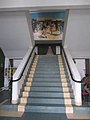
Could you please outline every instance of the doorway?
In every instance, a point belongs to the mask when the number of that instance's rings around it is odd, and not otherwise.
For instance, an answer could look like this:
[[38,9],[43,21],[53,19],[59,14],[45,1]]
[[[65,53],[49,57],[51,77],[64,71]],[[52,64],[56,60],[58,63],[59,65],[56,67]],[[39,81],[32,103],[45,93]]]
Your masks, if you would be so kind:
[[41,55],[52,54],[56,54],[56,45],[48,44],[39,44],[37,45],[38,49],[38,54]]
[[5,60],[5,56],[1,48],[0,49],[0,88],[4,86],[4,70]]

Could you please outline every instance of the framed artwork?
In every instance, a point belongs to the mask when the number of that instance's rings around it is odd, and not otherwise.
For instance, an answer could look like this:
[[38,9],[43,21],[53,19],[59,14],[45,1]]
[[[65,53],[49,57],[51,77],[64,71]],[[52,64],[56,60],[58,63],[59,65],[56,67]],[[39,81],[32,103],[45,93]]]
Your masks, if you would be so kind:
[[64,26],[64,22],[65,12],[38,12],[40,13],[36,12],[32,12],[28,14],[30,14],[30,16],[32,27],[33,32],[34,40],[62,40],[63,38],[63,34],[64,30],[63,32]]

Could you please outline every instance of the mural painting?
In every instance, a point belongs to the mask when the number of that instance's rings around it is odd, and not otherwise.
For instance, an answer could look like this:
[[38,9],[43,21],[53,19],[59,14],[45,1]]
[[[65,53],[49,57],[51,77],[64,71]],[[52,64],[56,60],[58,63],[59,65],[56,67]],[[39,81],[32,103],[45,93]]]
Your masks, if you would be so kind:
[[43,12],[45,13],[32,13],[30,14],[32,27],[33,32],[34,40],[62,40],[63,38],[64,21],[64,14],[66,13],[62,12],[58,12],[50,13],[52,12],[47,13]]

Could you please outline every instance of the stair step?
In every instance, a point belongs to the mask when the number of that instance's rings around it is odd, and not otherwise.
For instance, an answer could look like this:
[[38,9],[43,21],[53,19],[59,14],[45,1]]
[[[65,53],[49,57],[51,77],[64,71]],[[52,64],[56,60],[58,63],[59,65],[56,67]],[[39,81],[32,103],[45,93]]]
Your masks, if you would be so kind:
[[[45,103],[47,104],[42,103],[44,104],[40,103],[28,103],[25,105],[32,106],[40,106],[53,107],[65,107],[65,104],[60,103],[62,104],[51,104]],[[68,105],[66,106],[70,106],[72,105]],[[25,103],[20,103],[23,104]]]
[[44,65],[49,64],[57,65],[58,67],[58,62],[56,61],[40,61],[39,59],[38,64]]
[[[51,61],[53,60],[40,60],[39,59],[38,64],[51,64],[58,65],[58,61],[56,60]],[[62,63],[62,62],[61,61],[61,63]]]
[[[42,55],[44,56],[40,55],[39,58],[39,60],[44,60],[42,59],[47,60],[45,59],[49,60],[57,60],[58,59],[57,55],[50,56],[48,55]],[[54,59],[52,59],[52,58],[53,58]]]
[[[46,78],[51,77],[52,79],[52,77],[56,78],[60,78],[60,75],[59,74],[55,75],[57,74],[53,75],[55,74],[49,75],[48,73],[47,75],[43,74],[35,74],[34,77],[45,77]],[[29,76],[30,76],[30,75],[29,74]]]
[[52,57],[56,59],[57,57],[57,55],[41,55],[40,54],[39,59],[42,58],[48,58],[46,59],[52,58]]
[[38,62],[37,67],[49,67],[54,68],[52,67],[58,68],[59,66],[60,65],[50,64],[52,63],[44,64],[39,64]]
[[41,63],[56,63],[57,64],[58,63],[58,59],[51,59],[53,58],[49,59],[44,59],[46,58],[42,59],[39,59],[38,62]]
[[[73,94],[71,93],[64,93],[64,95],[61,91],[61,93],[55,92],[51,93],[53,92],[28,92],[30,93],[26,92],[23,92],[23,97],[27,97],[27,93],[28,95],[28,97],[36,97],[49,98],[68,98],[72,97],[73,99]],[[25,93],[26,93],[26,94],[25,95]]]
[[58,65],[58,61],[44,61],[40,60],[39,59],[38,64],[44,65],[42,64],[46,65],[44,64],[49,64]]
[[[59,72],[60,71],[59,68],[57,68],[51,67],[53,68],[49,67],[44,68],[46,67],[39,67],[41,68],[37,67],[36,68],[35,70],[38,71],[50,71],[48,72],[53,71]],[[64,70],[64,69],[63,68],[63,70]]]
[[45,59],[41,60],[39,58],[38,63],[41,64],[51,64],[58,65],[58,60],[49,60],[51,59],[47,60],[43,60]]
[[63,107],[57,107],[53,106],[55,107],[50,106],[46,107],[47,106],[30,106],[26,105],[25,108],[25,112],[33,112],[46,113],[66,113],[66,109],[63,105]]
[[36,67],[36,71],[46,71],[44,72],[49,71],[49,72],[52,71],[59,72],[59,68],[54,69],[54,68],[49,67],[45,68],[42,67],[38,68],[40,67]]
[[[52,99],[38,98],[28,98],[27,100],[27,104],[32,105],[32,104],[35,105],[33,104],[38,105],[40,104],[42,106],[46,106],[44,105],[48,106],[51,105],[49,106],[53,105],[51,106],[55,105],[58,106],[56,105],[60,106],[62,105],[66,106],[64,105],[65,103],[64,99]],[[67,105],[75,104],[74,103],[74,99],[70,100],[71,99],[67,99]],[[21,100],[21,104],[25,104],[24,103],[25,100],[23,100],[27,98],[22,98]]]
[[[50,56],[48,55],[42,55],[44,56],[40,55],[39,58],[39,60],[44,60],[42,59],[47,60],[45,59],[49,60],[57,60],[58,59],[57,55]],[[52,59],[52,58],[53,58],[54,59]]]
[[40,69],[40,68],[47,69],[59,69],[59,66],[55,66],[49,65],[45,66],[41,65],[43,66],[40,65],[35,66]]
[[57,72],[55,71],[50,72],[52,71],[35,71],[35,75],[41,75],[39,74],[46,75],[59,75],[60,73],[58,70]]
[[41,59],[39,58],[38,62],[43,62],[44,64],[44,62],[57,63],[59,61],[57,60],[59,59],[55,58],[56,59],[52,58],[49,59],[49,58],[44,59],[46,58]]
[[[46,72],[48,73],[43,72],[39,73],[41,72],[37,73],[35,72],[34,76],[36,76],[43,75],[47,77],[48,76],[55,76],[53,75],[58,76],[59,76],[59,73],[54,73]],[[30,74],[29,73],[29,75],[30,75]]]
[[[42,81],[47,82],[61,82],[60,78],[44,78],[34,77],[33,80],[35,82],[44,82]],[[28,80],[31,80],[29,77]],[[70,81],[68,80],[67,80],[68,83]],[[65,82],[66,82],[66,81],[65,81]]]
[[[59,87],[30,87],[32,88],[28,87],[25,87],[25,91],[29,91],[33,92],[37,91],[35,92],[63,92],[63,88]],[[64,92],[68,92],[68,88],[67,87],[64,91]],[[69,89],[69,92],[72,92],[72,89]],[[29,88],[30,88],[30,89],[29,90]]]
[[47,86],[45,87],[60,87],[65,86],[66,87],[71,85],[67,83],[55,82],[36,82],[32,81],[34,82],[26,82],[26,86],[29,86],[27,87],[31,86],[35,87],[35,86],[39,87],[39,86],[43,87]]

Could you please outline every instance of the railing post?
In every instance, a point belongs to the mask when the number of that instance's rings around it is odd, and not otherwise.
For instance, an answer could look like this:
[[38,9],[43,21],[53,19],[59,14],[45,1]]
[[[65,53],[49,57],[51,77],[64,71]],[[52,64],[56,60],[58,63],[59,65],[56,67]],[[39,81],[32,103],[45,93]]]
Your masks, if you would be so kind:
[[61,50],[60,46],[56,46],[56,54],[61,54],[60,51],[61,53],[60,48]]
[[38,54],[38,46],[36,46],[35,49],[35,53]]
[[82,105],[82,101],[81,92],[81,83],[76,83],[75,81],[75,104],[78,106]]
[[34,51],[35,45],[32,50],[30,49],[29,49],[24,57],[16,71],[13,76],[12,87],[12,104],[17,104],[18,102],[20,91],[20,90],[25,79],[25,77],[27,74],[30,64],[31,64],[35,54],[34,55]]
[[66,48],[64,48],[67,61],[68,67],[70,68],[69,71],[71,75],[71,78],[74,82],[75,83],[71,85],[73,85],[72,89],[73,87],[73,91],[75,99],[75,104],[78,106],[82,105],[82,101],[81,90],[81,82],[80,84],[81,80],[81,77],[77,69],[76,65],[75,65],[71,55],[68,49]]
[[18,80],[17,82],[13,82],[12,85],[12,104],[17,104],[18,102]]

